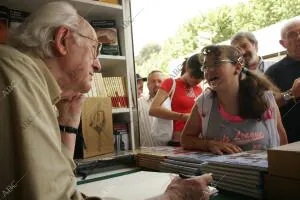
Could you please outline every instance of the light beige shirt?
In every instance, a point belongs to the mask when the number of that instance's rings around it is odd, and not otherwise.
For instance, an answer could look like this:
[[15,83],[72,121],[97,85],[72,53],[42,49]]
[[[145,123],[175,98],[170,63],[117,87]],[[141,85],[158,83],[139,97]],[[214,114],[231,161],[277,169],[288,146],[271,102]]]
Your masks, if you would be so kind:
[[82,199],[80,193],[76,191],[76,181],[73,171],[75,166],[70,153],[62,143],[54,106],[60,97],[60,89],[56,81],[42,60],[22,53],[11,47],[0,45],[0,161],[1,165],[0,174],[0,199],[19,200],[23,199],[30,200],[55,200]]
[[150,116],[149,113],[150,106],[152,102],[153,98],[149,100],[149,96],[143,96],[138,99],[139,121],[140,138],[141,146],[147,147],[151,146],[155,146],[154,143],[153,139],[151,135],[151,128],[153,125],[153,121],[154,117]]

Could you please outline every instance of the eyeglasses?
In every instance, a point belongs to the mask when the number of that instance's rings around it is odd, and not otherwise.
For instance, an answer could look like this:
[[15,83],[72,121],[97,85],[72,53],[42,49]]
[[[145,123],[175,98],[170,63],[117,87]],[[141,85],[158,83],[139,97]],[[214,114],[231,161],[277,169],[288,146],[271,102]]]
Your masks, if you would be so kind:
[[298,31],[292,31],[287,33],[287,39],[293,40],[298,38],[299,34],[300,34],[300,30],[296,30]]
[[216,61],[212,64],[211,65],[203,64],[202,68],[201,66],[201,71],[206,72],[207,72],[208,68],[215,69],[221,66],[222,63],[230,63],[234,64],[236,62],[229,60],[220,60]]
[[102,43],[99,42],[99,41],[84,35],[78,32],[79,31],[71,30],[80,36],[87,39],[91,40],[97,43],[97,45],[92,45],[93,49],[93,58],[95,59],[100,55],[100,51],[102,47]]

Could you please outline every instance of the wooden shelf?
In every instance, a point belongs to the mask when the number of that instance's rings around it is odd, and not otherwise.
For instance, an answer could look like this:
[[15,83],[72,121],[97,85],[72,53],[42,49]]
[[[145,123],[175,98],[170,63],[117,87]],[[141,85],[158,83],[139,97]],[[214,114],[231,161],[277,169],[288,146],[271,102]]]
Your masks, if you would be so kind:
[[[71,1],[67,1],[74,6],[78,11],[80,15],[88,19],[99,19],[99,17],[105,19],[109,18],[118,20],[122,20],[123,16],[123,6],[121,5],[117,5],[91,0],[69,0]],[[21,0],[1,0],[1,5],[4,5],[10,8],[21,10],[29,12],[33,12],[34,11],[44,4],[55,0],[25,0],[27,1]]]
[[129,108],[113,108],[112,111],[113,114],[127,113],[129,113]]
[[102,73],[104,77],[107,76],[122,76],[126,75],[126,60],[125,56],[121,56],[105,55],[100,55],[98,58],[101,64],[101,68],[100,72]]
[[120,56],[104,55],[100,55],[99,58],[101,64],[103,68],[109,68],[113,67],[124,66],[125,68],[126,64],[126,60],[125,56]]
[[99,61],[104,60],[121,60],[125,61],[126,59],[126,57],[125,56],[121,56],[109,55],[100,55],[98,58],[101,60]]

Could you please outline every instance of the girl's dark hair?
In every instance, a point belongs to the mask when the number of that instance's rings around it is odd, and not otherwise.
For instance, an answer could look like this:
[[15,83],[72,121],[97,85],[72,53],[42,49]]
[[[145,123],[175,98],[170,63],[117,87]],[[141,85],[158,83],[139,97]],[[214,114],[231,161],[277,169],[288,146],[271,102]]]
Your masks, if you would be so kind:
[[[243,67],[242,71],[239,76],[239,93],[238,97],[239,107],[239,115],[243,118],[257,119],[261,119],[264,113],[270,106],[264,94],[265,91],[268,90],[275,92],[279,92],[280,90],[263,74],[259,72],[250,71],[244,67]],[[244,60],[241,52],[236,48],[232,46],[228,45],[211,45],[203,48],[202,53],[206,56],[214,56],[214,59],[218,60],[222,54],[224,59],[225,56],[235,64],[239,63],[244,65]]]
[[183,75],[188,69],[190,72],[192,77],[196,79],[204,79],[204,74],[201,70],[202,64],[201,54],[198,53],[193,55],[184,61],[182,65],[183,65],[181,75]]
[[181,72],[180,76],[183,76],[186,71],[186,67],[188,58],[185,58],[185,59],[182,64]]

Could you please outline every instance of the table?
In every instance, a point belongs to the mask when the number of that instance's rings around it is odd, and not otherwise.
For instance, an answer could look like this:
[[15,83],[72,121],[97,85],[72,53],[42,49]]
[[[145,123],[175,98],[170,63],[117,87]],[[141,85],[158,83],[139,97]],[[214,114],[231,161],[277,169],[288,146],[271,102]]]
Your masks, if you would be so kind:
[[[142,200],[150,198],[162,194],[165,190],[167,186],[171,181],[174,176],[173,174],[157,172],[143,171],[138,168],[128,168],[124,169],[119,169],[114,171],[102,173],[95,174],[88,176],[86,180],[82,180],[78,179],[78,185],[77,187],[79,191],[84,193],[89,196],[96,196],[100,197],[104,200]],[[246,200],[252,200],[252,198],[237,194],[223,191],[220,191],[219,195],[218,195],[210,199],[215,200],[235,200],[239,199]]]

